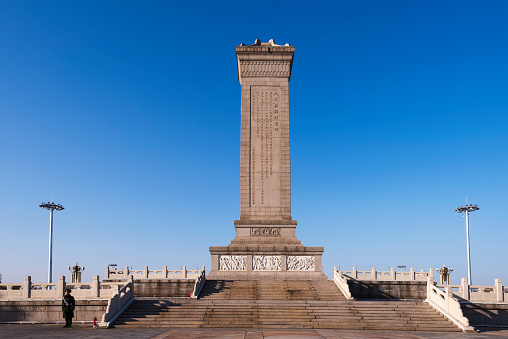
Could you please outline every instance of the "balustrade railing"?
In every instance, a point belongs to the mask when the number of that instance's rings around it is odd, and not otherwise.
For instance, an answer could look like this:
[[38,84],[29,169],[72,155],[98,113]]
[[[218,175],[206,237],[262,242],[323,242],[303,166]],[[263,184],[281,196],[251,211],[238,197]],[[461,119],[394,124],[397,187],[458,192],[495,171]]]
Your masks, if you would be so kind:
[[459,301],[453,296],[452,291],[449,285],[445,285],[444,290],[441,290],[433,281],[429,279],[427,283],[427,302],[433,307],[453,322],[463,330],[466,331],[471,331],[474,329],[469,326],[469,321],[463,314]]
[[132,276],[134,280],[147,279],[179,279],[190,280],[197,279],[201,274],[202,270],[204,270],[204,266],[200,271],[199,269],[193,270],[187,270],[186,266],[183,266],[181,270],[168,270],[166,265],[162,270],[149,270],[147,265],[143,270],[132,270],[127,266],[123,269],[118,269],[114,267],[107,266],[106,268],[105,275],[106,279],[126,279]]
[[194,286],[193,292],[191,294],[191,298],[193,298],[197,299],[206,280],[205,268],[203,266],[203,268],[199,277],[197,278],[196,279]]
[[347,281],[349,278],[341,273],[337,270],[337,267],[334,267],[334,281],[337,286],[341,291],[346,298],[348,300],[352,300],[354,299],[351,294],[350,291],[349,286]]
[[71,294],[77,299],[108,299],[112,297],[119,286],[124,286],[126,282],[100,282],[98,276],[94,276],[92,283],[65,283],[65,276],[60,276],[58,283],[32,283],[30,276],[26,276],[23,284],[0,284],[0,300],[24,300],[28,299],[39,300],[53,300],[60,299],[65,293],[65,289],[71,289]]
[[134,294],[134,285],[132,275],[128,282],[122,287],[116,284],[116,290],[112,289],[113,292],[108,304],[106,311],[103,315],[99,326],[104,327],[109,327],[116,319],[132,302],[135,299]]
[[495,279],[494,286],[468,285],[467,278],[461,278],[461,285],[437,285],[437,287],[443,290],[448,287],[454,295],[462,299],[467,300],[473,302],[504,302],[508,301],[508,286],[503,286],[501,279]]
[[434,273],[431,268],[428,273],[423,270],[419,272],[415,271],[412,267],[409,271],[399,272],[395,271],[395,268],[393,268],[389,271],[377,271],[374,266],[370,271],[358,271],[356,267],[353,267],[353,270],[347,271],[343,271],[339,270],[338,273],[353,279],[357,280],[361,280],[396,281],[427,281],[429,278],[434,281]]

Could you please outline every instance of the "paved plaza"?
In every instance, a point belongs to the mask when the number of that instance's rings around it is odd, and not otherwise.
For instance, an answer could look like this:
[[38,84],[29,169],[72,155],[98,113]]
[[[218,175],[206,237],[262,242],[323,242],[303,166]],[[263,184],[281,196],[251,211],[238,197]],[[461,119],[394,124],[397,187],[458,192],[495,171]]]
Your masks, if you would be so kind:
[[484,338],[489,339],[508,338],[508,329],[495,329],[483,330],[479,333],[454,333],[432,332],[418,332],[351,330],[315,329],[200,329],[145,329],[141,328],[135,329],[93,329],[91,325],[84,325],[76,324],[70,329],[55,324],[45,325],[39,324],[35,325],[3,324],[0,328],[0,338],[132,338],[174,339],[187,338],[197,338],[210,339],[214,338],[233,339],[289,339],[293,338],[304,339],[317,339],[321,338],[334,339],[425,339],[429,338],[442,339],[479,339]]

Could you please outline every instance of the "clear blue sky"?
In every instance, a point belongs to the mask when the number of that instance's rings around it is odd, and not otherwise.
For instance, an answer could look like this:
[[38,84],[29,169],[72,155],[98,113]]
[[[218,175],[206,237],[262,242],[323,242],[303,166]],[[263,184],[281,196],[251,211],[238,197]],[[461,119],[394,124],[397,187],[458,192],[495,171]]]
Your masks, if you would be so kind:
[[240,89],[237,77],[235,45],[273,38],[276,43],[296,46],[290,89],[292,167],[292,215],[299,223],[296,234],[305,246],[324,246],[324,272],[330,276],[334,267],[383,270],[399,265],[427,270],[445,265],[453,267],[452,284],[466,276],[465,220],[453,210],[468,199],[482,208],[471,215],[471,248],[474,284],[492,285],[496,277],[508,284],[507,242],[508,160],[508,1],[392,1],[268,2],[58,1],[0,1],[0,246],[0,270],[4,282],[21,282],[26,274],[37,282],[46,282],[48,249],[49,215],[37,205],[52,198],[66,208],[54,216],[54,280],[60,275],[70,276],[67,267],[77,262],[86,267],[83,280],[90,281],[93,274],[102,276],[107,263],[151,269],[210,266],[209,245],[228,245],[235,235],[233,221],[239,217]]

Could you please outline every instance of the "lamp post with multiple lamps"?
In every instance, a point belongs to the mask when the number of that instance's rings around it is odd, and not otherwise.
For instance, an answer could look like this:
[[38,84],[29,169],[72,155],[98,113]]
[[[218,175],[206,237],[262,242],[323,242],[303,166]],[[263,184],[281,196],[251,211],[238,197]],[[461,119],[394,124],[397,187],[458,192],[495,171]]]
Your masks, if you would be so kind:
[[471,271],[470,254],[470,250],[469,229],[469,213],[480,209],[477,205],[471,205],[473,204],[467,205],[467,203],[466,202],[466,206],[460,206],[455,209],[455,213],[456,212],[460,213],[465,212],[466,224],[467,249],[467,254],[468,276],[468,285],[472,285]]
[[52,202],[48,202],[44,203],[44,202],[39,205],[39,207],[40,207],[50,211],[50,223],[49,244],[49,257],[48,278],[48,283],[52,283],[52,252],[53,232],[53,211],[55,210],[60,211],[64,209],[64,207],[60,204],[56,204]]

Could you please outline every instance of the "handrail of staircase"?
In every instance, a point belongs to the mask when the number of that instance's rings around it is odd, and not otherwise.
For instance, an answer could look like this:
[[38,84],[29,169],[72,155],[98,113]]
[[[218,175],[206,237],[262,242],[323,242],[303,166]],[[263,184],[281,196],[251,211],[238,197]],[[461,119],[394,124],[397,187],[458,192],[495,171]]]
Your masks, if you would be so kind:
[[134,285],[133,278],[132,276],[126,280],[126,284],[120,289],[120,285],[117,286],[118,290],[112,297],[108,302],[108,305],[106,311],[103,315],[99,326],[109,328],[113,323],[130,305],[134,300]]
[[337,267],[334,267],[334,281],[337,286],[341,291],[348,301],[349,300],[354,300],[350,292],[349,286],[347,281],[349,279],[337,270]]
[[203,266],[200,274],[196,279],[193,291],[190,296],[192,298],[197,299],[201,291],[203,286],[206,281],[205,268],[205,266]]
[[449,319],[456,325],[464,331],[470,332],[475,330],[469,324],[469,320],[464,316],[459,301],[453,297],[451,288],[445,286],[443,291],[434,285],[434,281],[429,278],[427,282],[427,297],[426,301],[439,312]]

